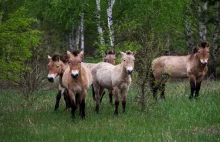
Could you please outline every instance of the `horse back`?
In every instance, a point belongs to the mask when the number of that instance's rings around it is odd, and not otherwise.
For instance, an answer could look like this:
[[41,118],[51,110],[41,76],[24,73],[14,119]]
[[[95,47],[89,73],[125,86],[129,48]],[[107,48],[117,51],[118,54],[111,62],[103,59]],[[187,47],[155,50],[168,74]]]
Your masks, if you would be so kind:
[[112,89],[112,74],[115,67],[115,66],[109,63],[103,62],[98,63],[95,67],[94,65],[94,68],[92,70],[92,74],[94,81],[103,87],[108,89]]
[[153,73],[155,78],[159,78],[164,74],[166,73],[167,74],[173,78],[186,78],[187,76],[187,64],[189,59],[189,55],[185,56],[162,56],[157,58],[152,61],[152,67]]

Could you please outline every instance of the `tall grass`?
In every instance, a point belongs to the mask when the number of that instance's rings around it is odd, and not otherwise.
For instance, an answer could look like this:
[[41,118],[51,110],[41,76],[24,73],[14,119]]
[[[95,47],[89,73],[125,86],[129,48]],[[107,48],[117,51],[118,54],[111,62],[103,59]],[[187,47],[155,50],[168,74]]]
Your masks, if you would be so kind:
[[6,141],[54,141],[124,141],[142,141],[146,142],[155,141],[191,141],[195,142],[208,141],[212,142],[216,141],[220,141],[220,82],[211,81],[207,81],[202,84],[201,92],[198,100],[194,100],[190,101],[188,98],[189,91],[188,82],[177,82],[168,84],[166,90],[166,100],[160,100],[149,105],[147,110],[143,112],[140,111],[140,107],[135,100],[137,91],[131,88],[128,95],[128,102],[126,108],[126,114],[121,114],[121,105],[120,107],[119,116],[115,117],[113,114],[114,107],[109,104],[108,95],[104,96],[99,115],[95,113],[95,102],[93,102],[91,92],[88,94],[86,104],[86,120],[81,120],[78,114],[75,121],[71,120],[70,110],[64,111],[65,105],[63,98],[58,111],[54,112],[54,106],[55,102],[56,90],[52,91],[42,91],[38,93],[29,100],[25,100],[22,94],[15,90],[1,90],[0,97],[0,138],[1,142]]

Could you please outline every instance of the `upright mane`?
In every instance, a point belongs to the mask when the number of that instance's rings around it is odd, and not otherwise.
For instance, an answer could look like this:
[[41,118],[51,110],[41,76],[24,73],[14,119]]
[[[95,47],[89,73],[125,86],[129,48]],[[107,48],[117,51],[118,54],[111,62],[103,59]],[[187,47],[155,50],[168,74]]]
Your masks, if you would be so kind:
[[74,50],[70,52],[73,53],[71,54],[75,56],[75,57],[82,51],[78,50]]
[[52,56],[52,61],[56,62],[57,61],[61,60],[63,63],[67,63],[68,62],[68,58],[67,55],[62,55],[56,54]]
[[60,60],[60,55],[58,54],[54,54],[56,55],[53,55],[51,59],[53,60],[51,61],[55,61],[53,62],[58,61]]
[[127,53],[125,54],[129,55],[134,54],[129,50],[125,52]]
[[200,46],[204,48],[207,47],[209,47],[209,43],[207,42],[201,42]]
[[107,54],[105,55],[109,54],[113,54],[114,56],[115,52],[112,50],[109,51],[105,53]]

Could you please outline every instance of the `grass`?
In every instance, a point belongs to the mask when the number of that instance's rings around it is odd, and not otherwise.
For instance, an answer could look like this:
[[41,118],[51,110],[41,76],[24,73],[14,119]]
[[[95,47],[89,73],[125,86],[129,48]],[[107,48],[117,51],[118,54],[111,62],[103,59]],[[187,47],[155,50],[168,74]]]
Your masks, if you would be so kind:
[[65,105],[63,99],[60,104],[60,108],[55,112],[53,111],[55,102],[56,91],[42,91],[34,95],[27,101],[22,94],[15,90],[1,90],[0,97],[0,138],[1,142],[8,141],[51,141],[53,142],[70,141],[142,141],[146,142],[177,141],[190,141],[197,142],[206,141],[215,142],[220,141],[220,82],[211,81],[207,81],[202,84],[201,92],[198,100],[189,101],[188,97],[189,91],[188,82],[177,82],[168,84],[166,90],[166,100],[160,100],[157,102],[151,102],[146,111],[142,112],[140,111],[140,107],[135,101],[135,89],[131,88],[128,95],[128,102],[126,108],[126,114],[121,114],[121,105],[119,116],[115,117],[113,114],[114,106],[111,106],[108,101],[108,96],[106,95],[101,105],[100,114],[96,114],[94,110],[95,104],[92,100],[91,92],[88,94],[86,104],[86,120],[81,120],[77,112],[75,121],[72,120],[70,116],[70,111],[64,111]]

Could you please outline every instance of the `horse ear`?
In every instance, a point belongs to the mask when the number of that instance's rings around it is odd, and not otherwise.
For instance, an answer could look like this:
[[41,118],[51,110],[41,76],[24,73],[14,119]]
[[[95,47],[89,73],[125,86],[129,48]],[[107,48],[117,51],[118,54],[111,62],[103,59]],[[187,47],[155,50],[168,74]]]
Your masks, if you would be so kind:
[[79,51],[81,52],[77,55],[81,56],[79,57],[83,57],[83,53],[84,55],[83,51]]
[[51,58],[48,54],[48,59],[52,59]]
[[196,48],[193,48],[193,54],[198,52],[198,47],[194,47]]
[[67,51],[67,57],[70,57],[71,56],[71,52],[69,51]]
[[125,53],[121,51],[120,52],[122,56],[125,54]]

